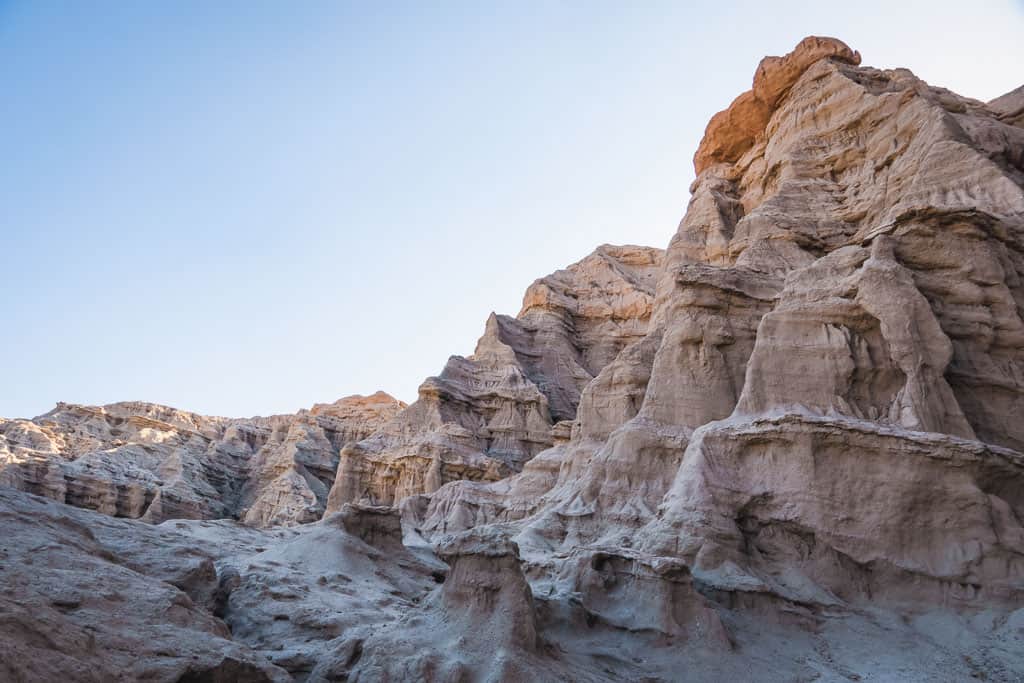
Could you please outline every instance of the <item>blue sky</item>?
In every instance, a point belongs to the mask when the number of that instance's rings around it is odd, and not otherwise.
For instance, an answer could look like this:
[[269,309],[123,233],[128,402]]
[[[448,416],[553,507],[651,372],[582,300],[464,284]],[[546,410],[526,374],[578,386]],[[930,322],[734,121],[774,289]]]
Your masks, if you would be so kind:
[[602,242],[666,245],[686,206],[695,148],[709,117],[748,87],[760,56],[787,52],[804,34],[836,35],[861,52],[867,65],[906,66],[928,81],[980,99],[992,99],[1024,81],[1024,2],[926,3],[514,2],[488,3],[14,2],[0,0],[0,231],[3,253],[0,415],[24,417],[48,411],[57,400],[97,404],[138,398],[212,414],[245,415],[286,412],[342,396],[384,389],[409,402],[423,378],[440,371],[449,354],[470,354],[490,311],[515,314],[531,280],[581,258]]

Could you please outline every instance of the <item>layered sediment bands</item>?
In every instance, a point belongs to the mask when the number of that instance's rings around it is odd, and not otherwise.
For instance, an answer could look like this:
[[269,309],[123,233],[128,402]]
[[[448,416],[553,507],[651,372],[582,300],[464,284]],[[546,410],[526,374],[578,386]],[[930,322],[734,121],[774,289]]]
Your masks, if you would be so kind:
[[[740,156],[697,165],[700,172],[689,210],[667,253],[669,267],[693,262],[742,267],[781,278],[844,246],[868,246],[886,234],[896,263],[908,273],[915,287],[926,300],[954,352],[943,373],[970,428],[981,440],[1020,449],[1020,424],[1007,424],[1004,417],[1021,411],[1022,357],[1020,304],[1024,213],[1021,166],[1024,137],[1014,118],[1017,90],[987,106],[924,83],[904,69],[886,71],[854,66],[842,46],[838,54],[803,65],[781,97],[776,100],[763,132]],[[702,148],[714,149],[719,130],[710,125]],[[935,333],[911,330],[906,338],[911,345]],[[950,433],[968,434],[961,424]]]
[[[613,628],[674,633],[672,623],[694,625],[705,608],[718,615],[750,610],[777,618],[781,606],[813,624],[815,611],[885,604],[903,609],[992,610],[1007,615],[1024,606],[1024,501],[1020,427],[1024,406],[1021,274],[1024,270],[1024,199],[1017,91],[986,105],[925,84],[906,70],[883,71],[859,66],[859,55],[834,39],[808,39],[787,57],[763,61],[751,90],[713,120],[696,157],[697,175],[689,208],[666,252],[645,337],[628,344],[583,390],[571,440],[540,454],[519,474],[497,483],[454,482],[406,507],[406,520],[424,535],[496,524],[514,529],[536,595],[568,589],[592,620]],[[720,642],[744,641],[724,628]],[[670,618],[673,603],[685,605],[682,617]]]
[[1020,604],[1024,597],[1024,529],[1021,525],[1024,501],[1017,488],[1024,474],[1024,460],[1018,452],[939,434],[912,433],[872,422],[791,414],[783,417],[712,423],[695,432],[657,519],[647,528],[645,550],[688,558],[701,582],[726,590],[774,592],[796,602],[834,604],[871,599],[938,604]]
[[[995,113],[999,120],[1010,125],[1024,127],[1024,86],[1022,86],[1002,96],[991,101],[987,105],[988,109]],[[1021,169],[1021,164],[1017,162],[1016,167]]]
[[208,417],[147,403],[131,402],[96,407],[60,403],[53,411],[32,420],[0,420],[0,483],[73,505],[123,517],[138,517],[155,523],[168,519],[239,518],[255,526],[302,523],[320,519],[334,478],[341,446],[367,436],[405,406],[383,392],[367,397],[353,396],[292,415],[245,419]]
[[714,608],[696,589],[688,567],[681,561],[672,557],[651,557],[623,548],[595,549],[581,554],[576,565],[568,565],[567,574],[572,578],[580,605],[590,616],[618,628],[634,631],[654,631],[668,636],[702,640],[712,648],[729,649],[731,643],[727,630]]
[[418,400],[371,437],[345,448],[327,510],[336,510],[346,502],[357,501],[391,505],[410,495],[433,492],[447,482],[458,480],[494,481],[519,471],[527,461],[564,438],[570,421],[575,419],[582,391],[625,347],[645,337],[663,252],[645,247],[604,245],[582,261],[534,282],[526,292],[522,310],[516,318],[491,314],[472,357],[451,357],[440,376],[428,378],[420,387]]
[[[100,656],[122,629],[154,629],[159,609],[173,615],[180,640],[157,671],[177,675],[196,658],[196,677],[292,677],[302,681],[933,680],[1022,680],[1024,669],[1024,140],[1021,88],[986,104],[928,85],[906,70],[860,67],[860,55],[836,39],[808,38],[786,57],[764,59],[751,89],[711,121],[697,154],[691,202],[667,250],[602,246],[582,261],[532,284],[517,318],[492,314],[472,357],[452,357],[439,376],[424,381],[415,404],[350,415],[346,401],[293,416],[239,421],[195,416],[145,404],[97,409],[63,406],[48,417],[0,424],[0,478],[20,488],[113,514],[151,519],[235,515],[255,526],[310,520],[326,509],[322,522],[265,531],[228,522],[165,522],[157,526],[110,518],[9,491],[0,495],[0,513],[14,515],[16,561],[45,565],[5,577],[29,611],[0,601],[0,625],[20,650],[5,651],[0,666],[41,652],[24,644],[66,633],[53,667],[30,672],[140,670],[139,660]],[[129,604],[144,610],[100,630],[90,651],[83,589],[63,598],[55,570],[84,554],[110,586],[130,563]]]
[[764,318],[747,372],[747,380],[737,413],[753,414],[804,408],[824,414],[841,414],[918,431],[941,432],[972,439],[974,434],[943,375],[952,357],[952,345],[942,330],[925,297],[917,290],[910,272],[895,260],[892,239],[884,234],[875,238],[870,249],[846,246],[791,275],[775,309]]
[[582,390],[627,345],[645,336],[651,312],[652,298],[662,263],[663,250],[646,247],[603,245],[592,254],[578,263],[536,281],[525,293],[522,309],[517,318],[532,333],[531,345],[513,346],[522,359],[528,375],[549,398],[552,416],[556,420],[573,420]]

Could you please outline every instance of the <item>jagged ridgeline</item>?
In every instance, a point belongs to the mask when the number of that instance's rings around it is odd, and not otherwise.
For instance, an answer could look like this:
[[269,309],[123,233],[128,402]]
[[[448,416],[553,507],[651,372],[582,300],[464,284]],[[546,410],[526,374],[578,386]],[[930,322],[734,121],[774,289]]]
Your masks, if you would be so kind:
[[210,418],[141,402],[92,407],[64,405],[34,420],[0,420],[0,577],[0,677],[14,680],[555,681],[1022,680],[1024,667],[1024,86],[986,104],[927,84],[905,69],[877,70],[837,39],[810,37],[785,56],[763,59],[750,89],[712,119],[693,159],[697,173],[688,210],[666,249],[610,245],[530,285],[518,316],[491,315],[472,357],[452,357],[409,407],[384,394],[348,398],[293,415],[245,419]]

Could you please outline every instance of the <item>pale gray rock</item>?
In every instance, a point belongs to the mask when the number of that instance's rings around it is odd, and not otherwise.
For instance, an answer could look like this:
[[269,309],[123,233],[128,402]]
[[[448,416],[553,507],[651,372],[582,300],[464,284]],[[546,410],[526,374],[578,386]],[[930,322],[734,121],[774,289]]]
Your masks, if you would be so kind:
[[0,556],[0,679],[12,681],[165,681],[212,680],[289,681],[291,676],[242,644],[234,642],[226,623],[212,614],[219,580],[211,554],[171,529],[114,519],[0,487],[0,521],[4,530]]

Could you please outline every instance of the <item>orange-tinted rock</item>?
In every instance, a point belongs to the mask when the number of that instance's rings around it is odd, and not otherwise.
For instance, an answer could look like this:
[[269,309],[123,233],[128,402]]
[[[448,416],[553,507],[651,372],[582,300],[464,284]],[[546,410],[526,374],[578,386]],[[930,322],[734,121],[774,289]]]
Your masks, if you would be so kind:
[[770,56],[762,60],[755,73],[752,90],[745,92],[735,99],[729,107],[713,116],[706,129],[705,134],[694,157],[694,166],[698,176],[711,164],[735,162],[753,146],[754,142],[763,136],[766,127],[779,102],[808,67],[819,60],[831,58],[855,65],[860,64],[860,55],[835,38],[809,37],[801,41],[793,51],[782,57]]

